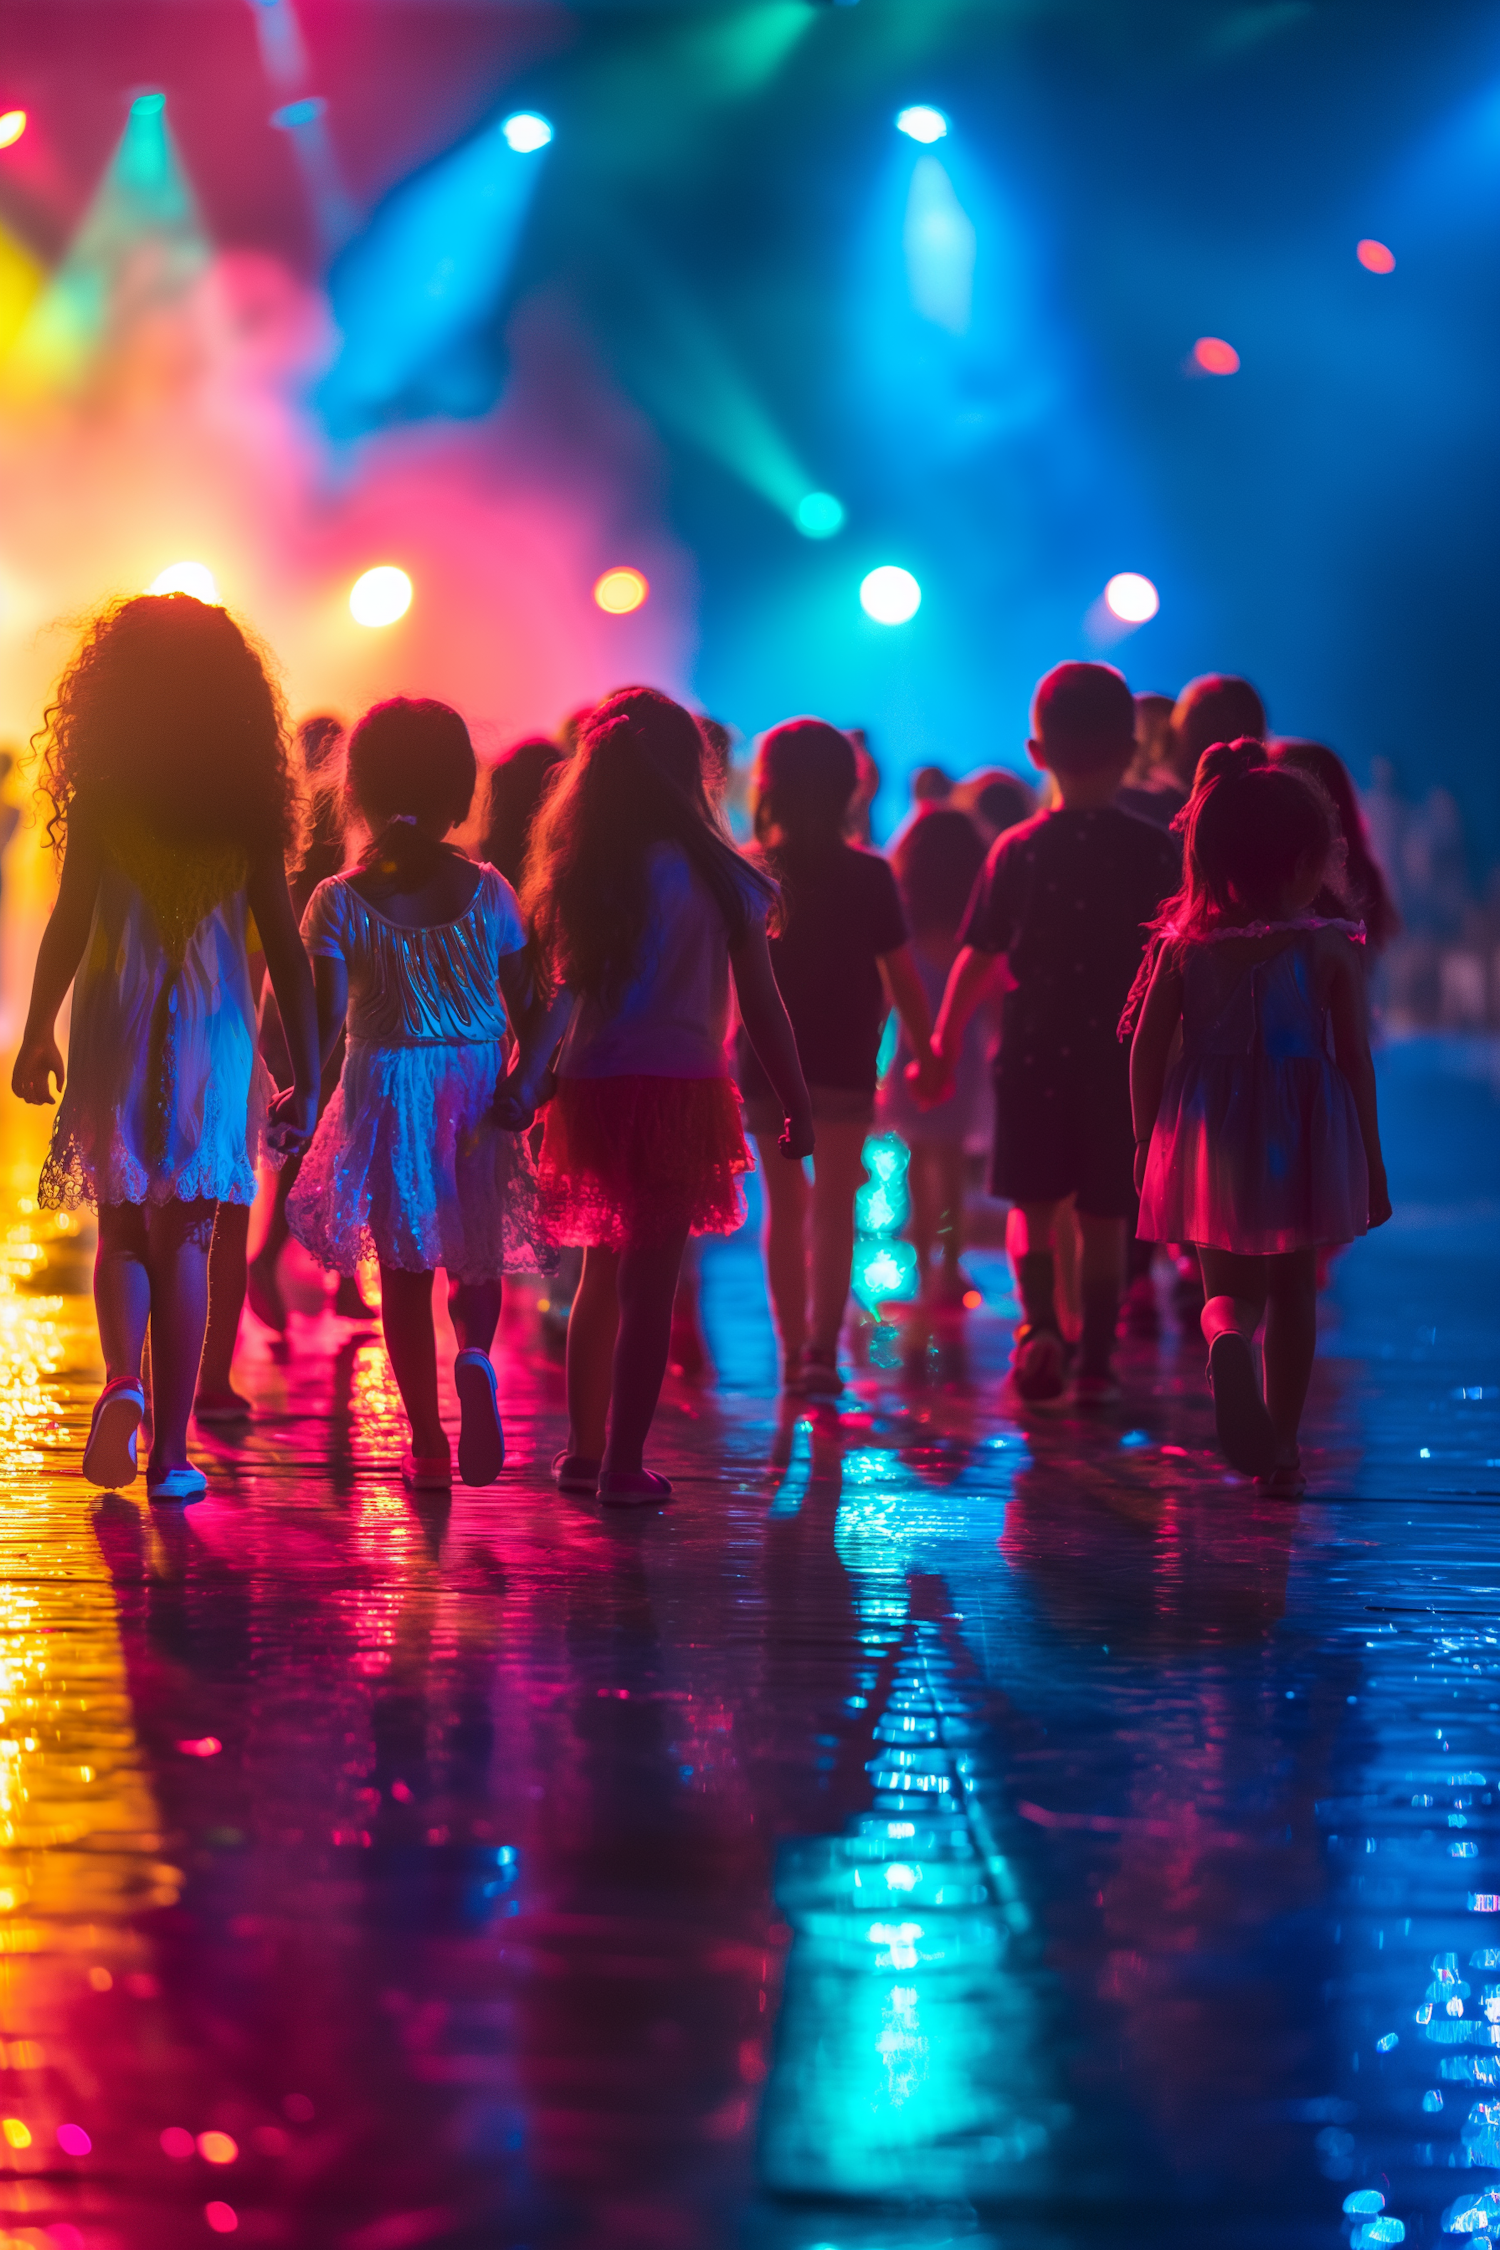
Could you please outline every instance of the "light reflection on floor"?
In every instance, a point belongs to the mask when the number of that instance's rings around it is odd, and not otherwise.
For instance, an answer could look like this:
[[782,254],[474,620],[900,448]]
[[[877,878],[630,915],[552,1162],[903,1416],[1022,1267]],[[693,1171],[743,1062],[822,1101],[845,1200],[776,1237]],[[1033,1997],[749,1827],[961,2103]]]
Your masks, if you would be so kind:
[[1317,1496],[1296,1509],[1261,1503],[1214,1459],[1196,1338],[1131,1347],[1120,1413],[1015,1423],[997,1393],[1008,1328],[992,1311],[876,1335],[842,1412],[768,1403],[771,1347],[753,1252],[731,1244],[704,1271],[718,1387],[669,1390],[659,1431],[680,1495],[666,1513],[621,1521],[552,1495],[539,1474],[559,1436],[560,1376],[511,1317],[504,1380],[513,1467],[497,1491],[415,1506],[393,1480],[400,1408],[372,1336],[299,1318],[289,1352],[252,1337],[245,1366],[260,1418],[243,1442],[205,1441],[212,1495],[185,1514],[86,1491],[74,1470],[96,1372],[80,1235],[22,1208],[36,1167],[34,1122],[0,1111],[0,1434],[10,1471],[0,1495],[0,2250],[175,2250],[221,2233],[284,2250],[903,2250],[1436,2242],[1443,2227],[1500,2237],[1500,1572],[1487,1504],[1500,1494],[1500,1363],[1492,1282],[1500,1240],[1500,1153],[1489,1051],[1411,1048],[1385,1061],[1399,1223],[1346,1260],[1328,1309],[1308,1433]]

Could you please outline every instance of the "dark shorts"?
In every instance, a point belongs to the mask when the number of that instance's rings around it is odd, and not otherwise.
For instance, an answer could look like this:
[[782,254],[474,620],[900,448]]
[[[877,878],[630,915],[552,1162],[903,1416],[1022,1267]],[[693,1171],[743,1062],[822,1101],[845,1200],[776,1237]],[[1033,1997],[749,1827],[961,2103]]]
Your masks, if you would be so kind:
[[994,1196],[1017,1203],[1052,1202],[1074,1195],[1079,1212],[1099,1218],[1127,1218],[1134,1212],[1134,1145],[1127,1054],[1122,1048],[1117,1066],[1114,1057],[1082,1069],[1050,1057],[996,1069],[995,1124],[990,1187]]

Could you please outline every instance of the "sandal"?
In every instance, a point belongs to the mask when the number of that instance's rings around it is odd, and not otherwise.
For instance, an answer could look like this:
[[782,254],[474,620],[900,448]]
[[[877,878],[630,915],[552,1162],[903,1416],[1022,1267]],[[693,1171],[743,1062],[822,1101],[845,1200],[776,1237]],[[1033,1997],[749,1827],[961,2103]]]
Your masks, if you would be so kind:
[[138,1380],[122,1377],[109,1382],[95,1404],[82,1460],[82,1475],[94,1485],[107,1490],[118,1490],[133,1482],[138,1472],[137,1433],[145,1411],[144,1389]]
[[459,1475],[464,1485],[481,1486],[493,1483],[504,1467],[505,1447],[503,1428],[498,1408],[496,1375],[488,1353],[469,1347],[457,1353],[453,1375],[462,1416],[458,1452]]
[[1257,1490],[1266,1497],[1282,1499],[1297,1499],[1306,1492],[1307,1482],[1299,1456],[1289,1463],[1278,1464],[1267,1474],[1256,1476]]
[[591,1497],[596,1495],[601,1464],[598,1460],[572,1453],[565,1449],[554,1456],[551,1466],[552,1481],[560,1492]]
[[446,1450],[442,1455],[420,1456],[408,1449],[402,1455],[400,1469],[402,1480],[410,1490],[450,1490],[452,1483],[451,1456]]
[[598,1483],[598,1496],[602,1501],[619,1505],[652,1505],[671,1496],[673,1489],[669,1479],[643,1469],[636,1472],[601,1472]]

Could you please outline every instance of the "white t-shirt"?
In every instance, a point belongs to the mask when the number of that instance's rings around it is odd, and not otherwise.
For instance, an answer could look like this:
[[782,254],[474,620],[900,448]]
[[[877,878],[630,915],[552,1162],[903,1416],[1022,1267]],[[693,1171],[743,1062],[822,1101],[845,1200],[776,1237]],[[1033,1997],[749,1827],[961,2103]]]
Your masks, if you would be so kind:
[[[730,1076],[726,1047],[730,1026],[730,979],[727,929],[721,908],[679,845],[662,842],[652,846],[649,863],[651,904],[638,971],[616,1004],[607,1012],[595,998],[579,997],[557,1066],[562,1077],[595,1078],[637,1075],[706,1080]],[[752,917],[764,921],[767,905],[747,879],[746,896]]]

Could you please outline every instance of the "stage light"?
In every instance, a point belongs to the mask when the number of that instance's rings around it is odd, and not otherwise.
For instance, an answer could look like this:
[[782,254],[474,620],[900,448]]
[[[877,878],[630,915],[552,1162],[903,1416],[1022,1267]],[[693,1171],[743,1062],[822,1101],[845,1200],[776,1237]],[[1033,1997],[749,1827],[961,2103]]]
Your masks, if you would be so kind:
[[511,149],[518,154],[534,153],[548,145],[554,137],[553,128],[549,121],[535,113],[521,112],[508,117],[502,124],[503,136]]
[[[1386,245],[1372,238],[1360,239],[1356,247],[1356,255],[1359,262],[1366,270],[1378,274],[1388,274],[1394,270],[1396,261],[1393,253]],[[1,130],[4,121],[0,121]]]
[[821,539],[833,536],[842,528],[845,518],[844,508],[834,495],[824,492],[809,492],[798,502],[795,514],[796,527],[808,538]]
[[1214,337],[1201,337],[1195,343],[1192,354],[1193,361],[1202,372],[1217,376],[1229,376],[1238,371],[1241,365],[1240,356],[1234,347],[1225,340]]
[[216,580],[211,570],[200,562],[188,560],[175,563],[160,572],[145,591],[151,595],[186,594],[210,606],[220,606],[221,600]]
[[147,120],[160,117],[165,110],[166,100],[164,93],[157,91],[147,91],[138,96],[132,101],[130,115],[136,119]]
[[861,583],[859,594],[861,606],[875,622],[888,626],[904,624],[916,614],[922,599],[920,586],[912,574],[900,566],[886,565],[872,570]]
[[386,627],[399,620],[409,609],[412,598],[412,581],[404,571],[394,566],[386,565],[372,568],[361,575],[349,593],[349,609],[355,621],[368,628]]
[[1149,579],[1135,572],[1121,572],[1111,577],[1106,586],[1104,596],[1106,606],[1115,618],[1128,625],[1140,625],[1157,615],[1160,605],[1157,589]]
[[13,109],[0,115],[0,148],[10,147],[24,134],[27,123],[27,112],[22,109]]
[[326,112],[326,101],[321,96],[308,96],[281,106],[270,114],[269,123],[273,128],[281,131],[294,132],[319,120]]
[[949,130],[948,120],[941,111],[927,105],[916,105],[905,109],[897,115],[896,128],[910,138],[924,145],[929,145],[945,137]]
[[642,572],[630,567],[617,567],[605,572],[597,581],[593,590],[593,598],[600,609],[610,615],[625,615],[637,610],[648,598],[649,584]]

